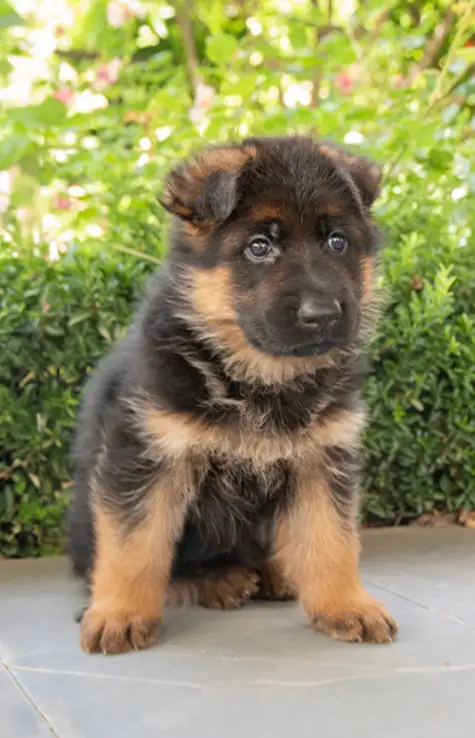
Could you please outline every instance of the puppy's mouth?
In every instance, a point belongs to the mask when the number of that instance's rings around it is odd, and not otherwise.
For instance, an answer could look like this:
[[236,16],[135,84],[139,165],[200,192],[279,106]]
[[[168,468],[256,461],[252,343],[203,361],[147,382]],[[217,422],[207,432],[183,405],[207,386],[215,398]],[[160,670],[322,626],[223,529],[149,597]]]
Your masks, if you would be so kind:
[[282,347],[281,355],[296,357],[303,357],[322,356],[328,353],[332,350],[343,345],[342,341],[328,340],[321,341],[303,344]]
[[326,354],[338,345],[336,341],[325,340],[327,341],[313,342],[313,343],[289,347],[288,351],[288,355],[298,357],[322,356]]
[[253,346],[264,353],[275,356],[301,358],[322,356],[328,353],[333,349],[343,346],[346,342],[334,339],[328,339],[324,340],[316,339],[302,343],[284,343],[280,341],[271,340],[262,341],[254,337],[250,341]]

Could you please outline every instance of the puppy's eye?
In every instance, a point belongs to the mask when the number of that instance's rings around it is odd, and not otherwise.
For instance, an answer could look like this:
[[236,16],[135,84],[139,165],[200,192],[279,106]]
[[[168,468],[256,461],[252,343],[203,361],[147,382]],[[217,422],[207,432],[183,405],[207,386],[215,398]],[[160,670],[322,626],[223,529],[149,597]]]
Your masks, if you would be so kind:
[[252,239],[248,245],[245,252],[250,259],[254,261],[263,261],[273,254],[273,246],[267,238],[263,236],[259,236]]
[[346,250],[349,244],[348,238],[344,234],[335,231],[330,234],[327,239],[327,245],[330,250],[336,254],[343,254]]

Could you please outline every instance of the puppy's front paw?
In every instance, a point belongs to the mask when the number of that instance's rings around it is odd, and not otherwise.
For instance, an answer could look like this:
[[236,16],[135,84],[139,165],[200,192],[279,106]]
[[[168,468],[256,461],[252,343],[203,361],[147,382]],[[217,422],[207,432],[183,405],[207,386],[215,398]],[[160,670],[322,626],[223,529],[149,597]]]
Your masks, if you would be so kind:
[[257,573],[245,567],[240,567],[236,566],[231,568],[218,577],[202,580],[199,591],[199,604],[203,607],[211,609],[218,609],[229,610],[236,609],[253,597],[259,591],[259,577]]
[[135,613],[117,611],[96,606],[91,606],[82,616],[80,628],[80,641],[82,649],[88,653],[94,653],[101,652],[106,655],[117,654],[132,650],[147,649],[157,641],[158,618],[148,618]]
[[360,598],[335,611],[322,613],[313,617],[312,624],[315,629],[326,634],[335,639],[351,642],[380,643],[390,643],[398,632],[397,624],[382,604],[369,595],[365,593]]
[[260,572],[261,580],[260,589],[255,599],[265,599],[275,601],[286,601],[296,599],[296,594],[295,590],[290,583],[277,568],[271,566],[267,566]]

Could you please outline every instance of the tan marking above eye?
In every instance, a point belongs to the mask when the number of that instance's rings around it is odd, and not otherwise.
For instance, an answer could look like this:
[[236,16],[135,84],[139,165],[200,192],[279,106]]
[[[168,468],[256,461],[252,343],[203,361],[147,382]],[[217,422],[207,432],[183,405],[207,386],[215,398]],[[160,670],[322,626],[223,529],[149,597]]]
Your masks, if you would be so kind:
[[250,212],[250,217],[255,221],[270,221],[279,222],[286,216],[285,209],[285,205],[281,205],[274,203],[259,203],[252,206]]
[[327,215],[340,215],[344,213],[344,210],[339,203],[324,202],[317,205],[317,209],[316,211],[317,217],[321,217]]

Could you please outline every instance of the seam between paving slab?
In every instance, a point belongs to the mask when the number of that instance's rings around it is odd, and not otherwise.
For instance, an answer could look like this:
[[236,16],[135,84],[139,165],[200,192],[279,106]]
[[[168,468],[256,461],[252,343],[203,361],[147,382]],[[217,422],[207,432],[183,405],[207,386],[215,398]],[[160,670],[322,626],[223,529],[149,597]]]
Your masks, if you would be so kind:
[[[256,687],[269,686],[292,688],[316,688],[334,684],[362,679],[376,679],[389,676],[409,676],[417,674],[423,675],[428,674],[446,674],[475,671],[475,664],[465,664],[457,665],[446,664],[438,666],[397,667],[393,669],[378,670],[377,672],[352,674],[347,676],[335,677],[314,681],[292,681],[265,679],[249,680],[231,680],[226,682],[226,687],[231,688],[238,686]],[[17,671],[32,672],[36,674],[70,676],[91,679],[132,682],[182,688],[205,689],[223,685],[222,681],[202,683],[198,682],[187,682],[138,677],[131,677],[90,672],[72,671],[23,666],[13,668]],[[53,734],[57,735],[51,727]]]
[[2,661],[1,664],[5,672],[26,701],[27,701],[29,705],[38,716],[41,721],[54,738],[60,738],[58,733],[55,730],[47,718],[36,703],[32,699],[17,676],[13,672],[9,666]]
[[405,595],[397,590],[392,589],[377,582],[375,582],[365,578],[364,581],[368,584],[377,589],[379,589],[389,594],[418,606],[430,612],[440,616],[447,620],[457,623],[469,628],[469,629],[474,631],[475,627],[453,614],[440,609],[425,604],[407,595]]

